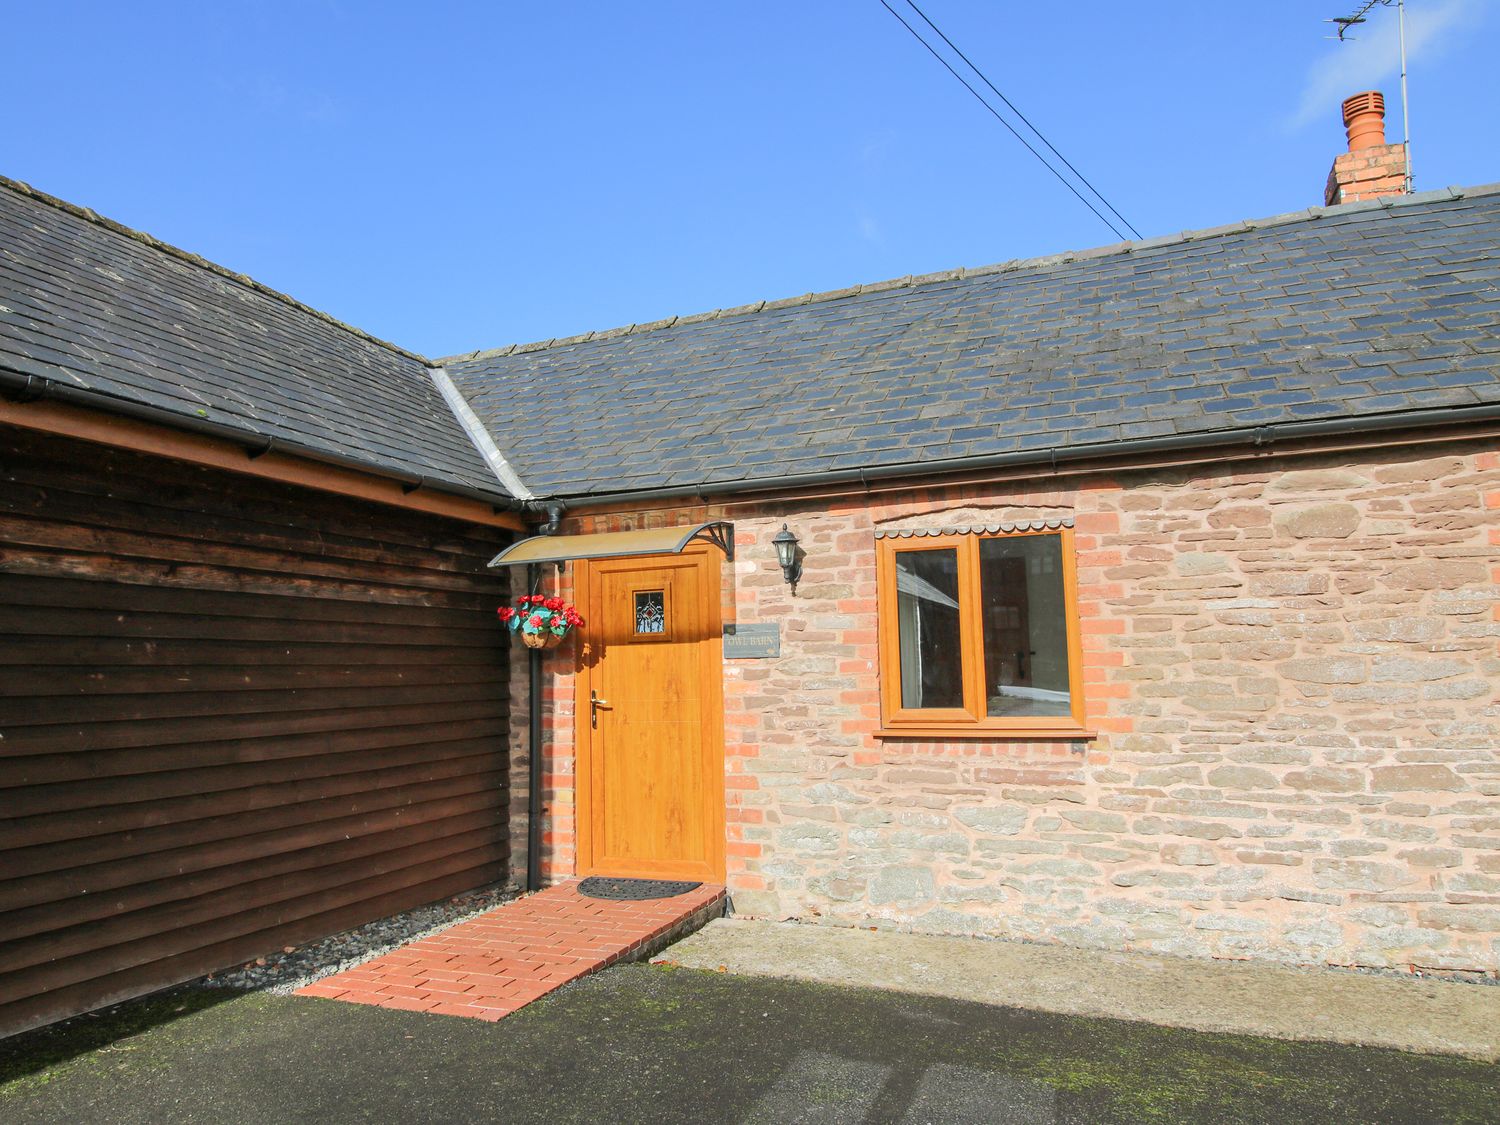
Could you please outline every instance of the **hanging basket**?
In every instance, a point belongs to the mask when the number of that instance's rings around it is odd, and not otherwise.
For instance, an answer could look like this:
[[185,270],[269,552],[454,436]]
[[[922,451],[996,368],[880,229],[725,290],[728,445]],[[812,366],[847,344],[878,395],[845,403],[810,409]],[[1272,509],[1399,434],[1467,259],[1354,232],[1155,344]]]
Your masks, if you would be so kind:
[[[519,635],[526,647],[539,650],[557,648],[583,621],[574,608],[558,597],[545,597],[539,594],[526,594],[516,598],[512,605],[500,607],[498,611],[499,622],[514,634]],[[566,629],[561,636],[553,630],[560,622]],[[537,631],[528,631],[528,625]]]

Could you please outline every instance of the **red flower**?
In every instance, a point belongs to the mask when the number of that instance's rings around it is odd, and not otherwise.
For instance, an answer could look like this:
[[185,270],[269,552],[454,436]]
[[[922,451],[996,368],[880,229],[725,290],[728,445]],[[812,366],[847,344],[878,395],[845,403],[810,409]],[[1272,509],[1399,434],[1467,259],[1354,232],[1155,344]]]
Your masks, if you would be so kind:
[[559,596],[547,596],[539,594],[525,594],[514,597],[514,607],[499,610],[500,619],[513,627],[523,625],[531,632],[549,630],[560,636],[565,635],[569,629],[583,625],[584,621],[575,608]]

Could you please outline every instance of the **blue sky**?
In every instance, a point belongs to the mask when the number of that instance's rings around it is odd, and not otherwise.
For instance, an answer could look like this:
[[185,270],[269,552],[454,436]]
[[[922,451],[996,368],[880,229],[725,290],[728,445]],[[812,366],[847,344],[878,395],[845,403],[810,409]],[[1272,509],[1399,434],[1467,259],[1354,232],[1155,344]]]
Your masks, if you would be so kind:
[[[716,3],[275,3],[66,3],[9,5],[0,56],[0,95],[8,109],[0,141],[0,171],[227,265],[385,338],[434,357],[904,275],[1117,242],[873,0]],[[1330,161],[1344,147],[1337,102],[1367,87],[1387,92],[1391,139],[1400,139],[1394,8],[1380,11],[1355,45],[1331,43],[1322,19],[1357,6],[1357,0],[1047,4],[928,0],[921,6],[1147,237],[1319,204]],[[1500,181],[1500,120],[1494,93],[1500,6],[1487,0],[1408,0],[1411,108],[1417,188]]]

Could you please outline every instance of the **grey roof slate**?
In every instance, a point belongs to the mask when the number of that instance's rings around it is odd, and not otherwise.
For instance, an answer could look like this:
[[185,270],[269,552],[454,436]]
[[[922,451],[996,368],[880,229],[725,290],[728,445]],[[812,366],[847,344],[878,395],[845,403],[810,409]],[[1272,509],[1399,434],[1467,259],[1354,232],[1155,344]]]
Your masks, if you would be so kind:
[[[1170,238],[864,286],[448,359],[447,371],[532,491],[562,496],[754,481],[775,476],[936,462],[1052,448],[1084,449],[1125,439],[1208,434],[1299,421],[1500,403],[1500,185],[1304,211]],[[513,421],[524,403],[524,439]]]
[[373,470],[407,478],[426,478],[433,487],[480,493],[502,500],[508,496],[434,386],[424,361],[237,275],[85,211],[0,177],[0,368],[196,419],[368,465]]

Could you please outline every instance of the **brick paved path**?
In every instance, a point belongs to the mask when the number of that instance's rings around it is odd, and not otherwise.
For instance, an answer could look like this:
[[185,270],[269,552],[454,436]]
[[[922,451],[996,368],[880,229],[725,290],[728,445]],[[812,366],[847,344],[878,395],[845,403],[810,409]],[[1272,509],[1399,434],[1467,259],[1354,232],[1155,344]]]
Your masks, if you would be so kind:
[[507,903],[487,913],[297,990],[299,995],[490,1020],[499,1019],[564,984],[621,960],[644,958],[723,913],[724,887],[710,884],[674,898],[632,902],[597,900],[580,895],[574,880]]

